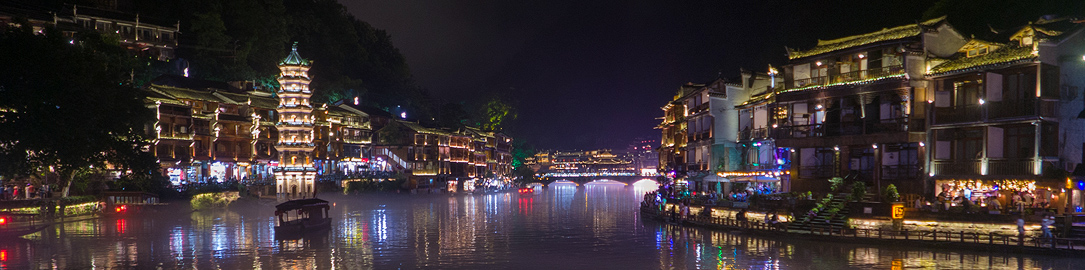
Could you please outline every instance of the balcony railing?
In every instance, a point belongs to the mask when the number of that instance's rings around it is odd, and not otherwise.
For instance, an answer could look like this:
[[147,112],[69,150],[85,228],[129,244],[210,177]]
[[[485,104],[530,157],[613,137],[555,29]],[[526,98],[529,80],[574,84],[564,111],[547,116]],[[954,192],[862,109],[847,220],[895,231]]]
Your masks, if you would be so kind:
[[892,66],[884,67],[840,73],[831,74],[828,76],[820,76],[801,79],[797,79],[793,82],[795,88],[810,86],[823,85],[837,83],[842,83],[865,80],[878,78],[893,75],[904,74],[904,69],[902,65]]
[[993,159],[988,161],[988,175],[1035,175],[1035,164],[1032,159]]
[[805,125],[785,126],[774,129],[774,136],[777,138],[799,138],[850,135],[859,135],[883,133],[908,131],[908,118],[880,119],[872,119],[870,120],[863,120],[847,122],[815,124],[811,125]]
[[968,122],[978,122],[996,119],[1001,119],[1023,117],[1056,117],[1056,112],[1059,110],[1057,101],[1052,101],[1040,100],[1033,98],[1028,98],[1024,99],[1017,99],[998,101],[993,101],[983,105],[969,105],[949,107],[941,107],[935,108],[934,124],[948,124]]
[[943,161],[933,161],[933,171],[939,175],[980,175],[981,170],[981,161],[977,160],[947,160]]
[[704,132],[692,134],[687,137],[689,142],[694,142],[711,138],[710,133],[711,132],[706,131]]
[[834,166],[826,165],[819,165],[817,166],[801,166],[799,172],[800,178],[823,178],[832,177],[834,174]]
[[689,114],[695,114],[704,111],[708,109],[710,103],[706,102],[705,102],[690,109]]
[[902,179],[914,179],[918,178],[921,174],[920,167],[917,165],[890,165],[888,166],[883,166],[881,174],[883,179],[895,180]]
[[813,77],[802,79],[796,79],[794,83],[796,88],[801,87],[816,85],[822,85],[827,84],[825,83],[829,81],[827,76],[820,76],[818,77]]
[[767,171],[777,169],[777,166],[772,164],[765,164],[759,163],[757,164],[744,164],[743,167],[745,171]]
[[1008,118],[1035,115],[1037,114],[1036,107],[1037,109],[1036,99],[1014,99],[1008,100],[990,102],[990,108],[988,111],[988,116],[993,119],[1002,118]]

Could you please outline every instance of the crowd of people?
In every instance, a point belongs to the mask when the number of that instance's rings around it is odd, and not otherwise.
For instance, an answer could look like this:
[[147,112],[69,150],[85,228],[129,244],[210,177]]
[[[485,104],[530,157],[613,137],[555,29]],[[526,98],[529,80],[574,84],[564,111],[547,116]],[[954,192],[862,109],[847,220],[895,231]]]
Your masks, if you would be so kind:
[[17,200],[32,199],[51,198],[52,196],[50,185],[35,185],[28,183],[24,186],[13,184],[0,185],[0,200]]
[[1002,201],[1003,195],[999,192],[974,193],[969,188],[953,189],[941,191],[936,197],[932,207],[927,205],[931,204],[918,197],[915,202],[915,208],[928,209],[948,210],[954,206],[959,206],[963,207],[965,212],[972,212],[976,209],[983,207],[990,211],[996,211],[1007,210],[1017,212],[1025,212],[1026,209],[1031,209],[1038,208],[1045,209],[1050,207],[1051,203],[1046,196],[1036,196],[1033,192],[1027,191],[1012,191],[1008,199],[1008,207],[1004,207]]

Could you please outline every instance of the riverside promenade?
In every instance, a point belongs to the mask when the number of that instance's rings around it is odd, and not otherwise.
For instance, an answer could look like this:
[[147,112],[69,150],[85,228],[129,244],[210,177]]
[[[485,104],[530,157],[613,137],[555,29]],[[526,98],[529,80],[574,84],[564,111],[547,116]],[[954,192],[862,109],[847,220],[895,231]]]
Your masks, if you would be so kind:
[[701,208],[709,213],[680,215],[678,206],[673,204],[655,205],[646,202],[641,208],[642,217],[685,226],[701,227],[711,229],[734,231],[772,237],[783,237],[821,241],[847,242],[866,244],[912,246],[953,249],[984,250],[998,252],[1007,252],[1070,255],[1085,255],[1085,239],[1061,238],[1047,238],[1036,235],[1020,235],[994,232],[983,233],[979,232],[936,230],[891,230],[878,228],[872,229],[856,228],[852,226],[836,226],[820,227],[794,226],[788,222],[766,223],[763,219],[753,218],[743,221],[738,220],[732,215],[720,215],[720,211],[731,211],[735,209],[719,209],[715,207],[692,206],[689,208]]

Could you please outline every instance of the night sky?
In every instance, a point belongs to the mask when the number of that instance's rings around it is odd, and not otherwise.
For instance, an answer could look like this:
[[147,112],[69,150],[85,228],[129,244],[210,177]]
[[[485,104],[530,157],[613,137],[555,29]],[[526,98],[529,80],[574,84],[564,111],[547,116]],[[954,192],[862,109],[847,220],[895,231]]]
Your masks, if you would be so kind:
[[[726,78],[738,77],[740,68],[764,72],[769,64],[786,64],[785,46],[804,49],[813,46],[817,39],[831,39],[916,22],[934,1],[711,1],[692,3],[685,1],[481,1],[418,0],[386,1],[340,0],[356,17],[388,32],[394,43],[406,57],[417,83],[445,102],[466,100],[499,91],[517,99],[519,118],[507,133],[540,149],[565,149],[624,148],[634,137],[660,138],[660,132],[654,128],[662,114],[661,107],[671,100],[677,88],[685,82],[704,83],[721,75]],[[865,2],[889,2],[876,5]]]

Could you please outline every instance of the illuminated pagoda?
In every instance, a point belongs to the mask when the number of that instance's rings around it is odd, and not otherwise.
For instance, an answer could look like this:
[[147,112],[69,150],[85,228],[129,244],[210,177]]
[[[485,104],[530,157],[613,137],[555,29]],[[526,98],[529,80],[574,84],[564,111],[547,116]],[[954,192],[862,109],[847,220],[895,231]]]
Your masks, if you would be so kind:
[[297,43],[295,42],[291,52],[279,65],[282,75],[277,79],[281,86],[278,92],[279,102],[277,109],[279,120],[276,125],[279,131],[279,140],[275,147],[279,154],[279,164],[275,171],[276,184],[279,197],[312,197],[315,192],[315,183],[316,169],[313,162],[312,154],[314,150],[313,107],[310,102],[312,93],[309,87],[311,80],[308,75],[311,64],[308,60],[301,58],[297,52]]

